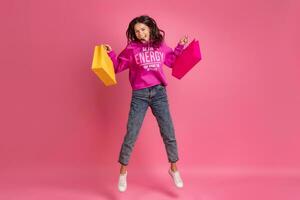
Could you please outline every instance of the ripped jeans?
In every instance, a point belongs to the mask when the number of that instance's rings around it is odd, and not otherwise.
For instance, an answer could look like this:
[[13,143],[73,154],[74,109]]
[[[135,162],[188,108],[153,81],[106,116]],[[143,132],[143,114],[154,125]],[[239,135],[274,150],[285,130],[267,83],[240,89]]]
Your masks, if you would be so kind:
[[178,157],[177,143],[176,141],[172,119],[169,110],[169,106],[166,89],[163,85],[159,84],[159,85],[152,86],[147,88],[136,90],[132,90],[132,95],[130,108],[127,125],[127,131],[122,144],[119,156],[118,162],[123,165],[128,165],[129,159],[141,127],[147,110],[149,106],[159,125],[160,133],[164,143],[168,158],[168,161],[173,163],[179,160]]

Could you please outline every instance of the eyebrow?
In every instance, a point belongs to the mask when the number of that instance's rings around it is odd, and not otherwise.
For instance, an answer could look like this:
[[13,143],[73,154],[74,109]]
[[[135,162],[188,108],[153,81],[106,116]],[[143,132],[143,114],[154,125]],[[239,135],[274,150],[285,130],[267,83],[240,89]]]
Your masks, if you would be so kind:
[[137,30],[144,29],[146,27],[142,27],[139,29],[134,29]]

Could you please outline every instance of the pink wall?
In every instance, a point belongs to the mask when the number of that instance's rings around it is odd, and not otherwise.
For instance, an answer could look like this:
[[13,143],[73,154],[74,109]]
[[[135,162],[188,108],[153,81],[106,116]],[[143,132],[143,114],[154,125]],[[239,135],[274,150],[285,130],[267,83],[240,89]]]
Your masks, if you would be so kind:
[[[179,147],[180,167],[207,170],[256,170],[260,171],[273,170],[287,173],[300,171],[299,153],[300,111],[299,27],[299,1],[293,0],[284,2],[275,0],[259,1],[218,0],[210,1],[190,0],[171,3],[167,1],[114,1],[84,0],[70,1],[62,0],[45,1],[7,1],[1,5],[1,25],[1,89],[0,108],[1,112],[0,165],[2,169],[39,166],[70,166],[92,165],[117,169],[117,161],[121,143],[125,134],[131,91],[127,71],[117,75],[118,85],[106,88],[90,69],[94,44],[109,43],[118,53],[126,44],[125,32],[129,21],[134,17],[141,14],[148,14],[157,20],[159,25],[166,33],[166,39],[169,45],[174,47],[182,35],[187,34],[192,38],[199,39],[204,59],[181,81],[171,76],[171,69],[164,67],[169,83],[167,89]],[[167,167],[167,158],[155,119],[149,109],[130,161],[132,168],[149,165],[153,167]]]

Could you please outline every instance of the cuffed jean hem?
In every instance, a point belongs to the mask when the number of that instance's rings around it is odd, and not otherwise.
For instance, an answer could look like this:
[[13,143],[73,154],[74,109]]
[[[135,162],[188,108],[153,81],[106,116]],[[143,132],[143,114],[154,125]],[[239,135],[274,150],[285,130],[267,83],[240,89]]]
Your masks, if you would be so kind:
[[127,164],[129,163],[126,164],[120,161],[118,161],[119,163],[125,166],[129,165]]
[[174,163],[180,160],[178,159],[174,161],[169,160],[169,163]]
[[[179,161],[179,159],[178,159],[174,161],[169,160],[169,163],[175,163]],[[129,163],[126,164],[120,161],[117,162],[125,166],[129,165],[127,164]]]

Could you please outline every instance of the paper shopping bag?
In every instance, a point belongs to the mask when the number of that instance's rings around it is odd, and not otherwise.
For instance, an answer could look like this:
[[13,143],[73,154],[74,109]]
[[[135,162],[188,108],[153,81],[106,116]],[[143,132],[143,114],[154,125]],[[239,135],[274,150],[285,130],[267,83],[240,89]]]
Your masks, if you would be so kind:
[[189,71],[202,59],[200,50],[199,41],[198,41],[194,39],[183,51],[182,54],[177,57],[174,64],[172,68],[172,75],[177,78],[180,79]]
[[106,86],[108,86],[113,85],[117,83],[115,76],[115,73],[113,63],[108,54],[104,45],[99,45],[101,46],[95,46],[94,51],[92,66],[92,70],[99,78],[104,84]]

